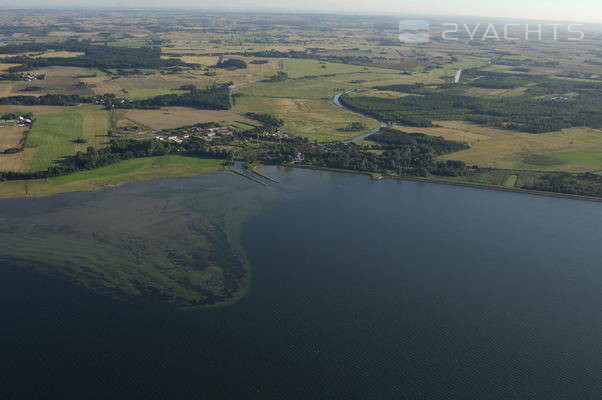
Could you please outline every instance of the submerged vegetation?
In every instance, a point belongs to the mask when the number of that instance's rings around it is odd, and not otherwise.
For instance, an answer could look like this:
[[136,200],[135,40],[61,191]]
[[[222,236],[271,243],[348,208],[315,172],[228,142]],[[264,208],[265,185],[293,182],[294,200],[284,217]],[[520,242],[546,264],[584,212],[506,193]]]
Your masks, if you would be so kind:
[[[116,192],[107,191],[90,196],[82,195],[70,203],[68,212],[73,218],[65,218],[65,210],[60,206],[41,214],[25,215],[16,210],[12,214],[2,213],[3,226],[0,230],[0,260],[5,264],[28,269],[63,279],[105,295],[127,301],[184,308],[228,303],[237,299],[244,293],[248,284],[248,266],[239,244],[238,230],[242,220],[252,213],[270,196],[263,190],[259,197],[253,192],[256,185],[240,186],[239,178],[215,175],[214,190],[200,192],[177,185],[168,185],[161,190],[146,190],[144,186],[131,186]],[[231,204],[246,196],[250,196],[244,206]],[[218,167],[220,163],[209,160],[203,162],[210,168]],[[106,212],[98,213],[94,211],[96,207],[103,207]],[[231,196],[234,189],[238,196]]]

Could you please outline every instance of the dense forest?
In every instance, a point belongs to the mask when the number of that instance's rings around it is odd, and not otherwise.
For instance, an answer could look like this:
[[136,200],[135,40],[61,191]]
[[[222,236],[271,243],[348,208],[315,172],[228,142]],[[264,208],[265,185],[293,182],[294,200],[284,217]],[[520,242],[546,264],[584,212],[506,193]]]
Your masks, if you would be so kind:
[[0,105],[24,105],[28,106],[41,105],[69,106],[84,103],[91,103],[102,104],[108,109],[156,109],[167,106],[183,106],[201,109],[206,109],[225,110],[231,107],[228,85],[222,85],[206,88],[208,89],[199,89],[195,87],[190,88],[188,93],[180,94],[171,94],[161,95],[146,99],[138,100],[119,98],[113,94],[90,96],[55,94],[48,94],[40,96],[31,96],[23,95],[0,98]]
[[598,197],[602,197],[602,177],[591,173],[584,174],[552,174],[543,176],[537,179],[534,184],[524,187],[526,189],[575,195]]
[[30,96],[24,95],[5,97],[0,98],[0,105],[23,105],[27,106],[44,105],[66,106],[75,105],[82,103],[92,103],[99,100],[101,96],[92,96],[94,97],[75,95],[53,94],[47,94],[40,96]]
[[527,85],[536,82],[540,82],[546,79],[542,76],[534,75],[525,75],[513,73],[507,73],[469,69],[464,71],[462,75],[464,80],[469,80],[466,84],[469,86],[491,89],[513,89]]
[[[426,176],[430,174],[444,176],[458,176],[467,174],[470,170],[464,163],[452,161],[442,162],[437,160],[437,155],[460,149],[466,148],[465,144],[446,140],[441,138],[430,138],[425,135],[408,134],[400,131],[389,129],[374,141],[379,152],[373,152],[366,148],[353,143],[334,142],[330,143],[313,143],[301,140],[290,142],[266,145],[262,150],[258,158],[264,162],[280,164],[292,163],[301,154],[303,165],[369,172],[375,172],[417,176]],[[399,136],[399,140],[394,139],[394,135]]]
[[[435,91],[430,88],[412,85],[409,88],[414,95],[396,98],[387,98],[368,96],[347,95],[341,96],[340,101],[348,108],[384,121],[420,127],[434,126],[436,120],[463,120],[508,129],[532,133],[544,133],[579,126],[586,126],[594,128],[602,128],[602,115],[599,111],[599,105],[602,101],[602,90],[591,84],[582,88],[584,82],[570,83],[552,81],[543,82],[528,90],[526,95],[503,97],[484,96],[478,97],[461,94],[458,89],[452,89]],[[547,92],[564,93],[571,91],[578,94],[571,98],[562,99],[554,98],[537,98],[533,96]],[[380,87],[381,89],[402,91],[406,90],[406,85]]]
[[465,143],[461,142],[447,140],[441,137],[430,136],[418,133],[407,133],[390,128],[383,128],[377,133],[369,137],[369,140],[380,144],[380,147],[386,149],[393,149],[405,146],[425,146],[432,150],[435,154],[440,155],[447,154],[467,149],[469,149],[469,145]]
[[125,48],[100,45],[95,45],[80,41],[68,41],[64,42],[34,43],[26,43],[18,45],[9,45],[0,47],[0,54],[19,54],[33,52],[41,52],[49,50],[58,50],[84,53],[84,55],[68,58],[53,57],[43,58],[36,58],[24,55],[19,55],[5,59],[6,63],[22,64],[21,66],[10,68],[10,72],[20,71],[51,66],[67,66],[104,69],[123,68],[137,68],[156,69],[164,67],[184,66],[188,64],[178,59],[161,59],[161,47],[131,47]]

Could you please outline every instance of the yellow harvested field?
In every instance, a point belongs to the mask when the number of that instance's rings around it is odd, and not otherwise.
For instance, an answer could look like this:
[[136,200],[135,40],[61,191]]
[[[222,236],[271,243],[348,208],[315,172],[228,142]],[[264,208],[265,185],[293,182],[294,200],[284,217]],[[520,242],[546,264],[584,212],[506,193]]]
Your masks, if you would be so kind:
[[10,172],[20,172],[24,170],[29,161],[33,156],[31,152],[25,152],[11,154],[0,154],[0,170]]
[[0,152],[12,148],[16,148],[20,146],[20,143],[27,128],[23,127],[15,126],[0,126]]
[[[376,90],[368,90],[359,92],[358,96],[367,96],[383,98],[392,99],[410,96],[409,93],[404,93],[392,91]],[[411,94],[413,96],[424,96],[417,94]]]
[[107,80],[101,77],[96,77],[92,78],[85,78],[81,80],[89,84],[95,84],[92,88],[95,94],[105,94],[109,93],[123,95],[123,89],[116,80]]
[[22,64],[11,64],[7,63],[5,64],[0,64],[0,71],[4,71],[9,69],[10,68],[21,65]]
[[0,84],[0,97],[8,97],[12,93],[13,87],[14,85],[11,83],[4,83]]
[[58,51],[48,51],[35,58],[72,58],[82,56],[86,53],[80,52]]
[[[442,136],[446,139],[467,142],[471,145],[470,149],[440,157],[445,160],[459,160],[471,165],[507,169],[544,170],[559,170],[571,172],[599,171],[600,167],[580,160],[562,160],[561,155],[565,153],[584,152],[602,152],[602,130],[587,128],[572,128],[550,133],[536,134],[493,128],[465,122],[451,121],[439,121],[436,123],[442,127],[434,128],[419,128],[407,126],[395,126],[395,128],[408,132],[415,132],[435,136]],[[558,161],[558,164],[545,165],[529,163],[529,156],[536,156]]]
[[237,121],[253,125],[258,125],[257,122],[233,111],[219,110],[201,110],[183,107],[170,107],[157,110],[129,110],[121,112],[123,117],[132,121],[140,125],[149,127],[156,130],[165,129],[172,129],[191,125],[199,123],[232,121]]
[[[400,125],[395,125],[394,128],[411,133],[421,133],[433,136],[441,136],[447,139],[463,142],[467,142],[471,144],[477,142],[490,139],[490,136],[484,134],[484,130],[490,129],[476,125],[453,121],[439,121],[436,123],[442,127],[429,127],[425,128]],[[509,131],[501,131],[505,133]]]
[[219,57],[209,56],[184,56],[180,57],[184,62],[189,63],[195,63],[210,67],[216,65],[219,60]]
[[11,154],[0,154],[0,171],[20,172],[25,170],[33,158],[36,149],[29,149],[25,148],[22,152]]
[[514,96],[523,94],[529,87],[521,87],[513,89],[488,89],[475,87],[469,88],[466,92],[467,95],[474,96]]
[[96,94],[101,94],[112,93],[122,97],[135,97],[128,92],[145,91],[172,90],[185,85],[194,85],[200,88],[203,88],[213,83],[214,79],[210,77],[187,76],[183,77],[173,76],[168,77],[152,76],[134,76],[125,78],[113,79],[108,79],[104,77],[83,78],[82,80],[91,85]]
[[37,74],[44,74],[48,78],[58,78],[60,77],[65,78],[69,77],[70,78],[81,75],[85,75],[90,73],[90,69],[79,67],[53,66],[51,67],[42,68],[34,71]]

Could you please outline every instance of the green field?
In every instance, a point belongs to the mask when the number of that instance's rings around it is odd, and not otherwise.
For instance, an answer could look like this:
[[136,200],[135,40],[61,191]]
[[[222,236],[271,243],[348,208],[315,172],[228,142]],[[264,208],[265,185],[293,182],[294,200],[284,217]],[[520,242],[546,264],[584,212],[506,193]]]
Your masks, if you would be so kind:
[[168,94],[182,94],[186,92],[181,90],[163,89],[136,89],[134,90],[128,90],[128,94],[135,99],[145,99]]
[[[37,171],[44,170],[67,156],[73,155],[78,151],[84,150],[89,146],[100,147],[107,139],[106,135],[108,130],[108,112],[94,106],[80,106],[76,107],[66,107],[63,112],[54,114],[40,115],[36,120],[28,136],[25,145],[26,151],[33,151],[33,156],[27,169],[31,171]],[[74,140],[85,139],[86,143],[75,143]]]
[[284,71],[292,78],[296,78],[311,75],[345,74],[362,72],[365,73],[387,73],[394,74],[396,71],[380,68],[368,67],[339,63],[327,62],[321,62],[316,60],[298,59],[290,59],[284,61]]
[[75,143],[72,141],[82,137],[83,129],[83,119],[80,113],[72,111],[66,111],[62,113],[40,116],[35,123],[28,136],[25,147],[35,149],[35,155],[29,166],[29,171],[37,171],[46,169],[51,165],[55,163],[65,156],[70,155],[75,153]]
[[88,190],[94,190],[109,186],[114,186],[129,182],[171,177],[193,176],[223,170],[222,160],[173,155],[143,158],[129,160],[105,167],[52,178],[44,180],[22,181],[12,181],[0,183],[0,198],[11,198],[25,195],[34,196],[45,196],[59,193]]
[[602,152],[570,152],[566,153],[560,153],[554,154],[554,157],[564,161],[584,163],[594,167],[598,167],[602,169]]
[[254,126],[242,122],[234,121],[225,121],[220,123],[221,126],[232,126],[237,128],[244,132],[245,131],[251,130],[255,128]]
[[510,175],[506,177],[503,183],[504,186],[510,188],[514,188],[516,185],[518,181],[518,175]]

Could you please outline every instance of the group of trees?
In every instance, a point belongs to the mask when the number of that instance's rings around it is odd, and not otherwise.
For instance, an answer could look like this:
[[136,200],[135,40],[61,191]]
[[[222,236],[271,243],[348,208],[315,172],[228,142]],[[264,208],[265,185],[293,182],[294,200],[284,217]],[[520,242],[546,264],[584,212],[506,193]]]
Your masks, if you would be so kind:
[[581,174],[567,174],[551,174],[540,177],[532,184],[524,187],[526,189],[575,195],[598,197],[602,197],[602,177],[591,173]]
[[22,117],[26,119],[33,119],[33,113],[29,112],[25,113],[21,113],[9,112],[0,116],[0,120],[16,120]]
[[112,109],[116,108],[125,109],[155,109],[166,106],[183,106],[201,109],[208,109],[223,110],[231,108],[228,85],[220,85],[201,89],[194,87],[190,87],[188,93],[180,94],[169,94],[156,96],[148,99],[136,100],[119,98],[113,94],[90,96],[71,95],[59,94],[48,94],[40,96],[29,96],[23,95],[0,98],[0,105],[24,105],[28,106],[43,105],[68,106],[84,103],[95,103],[104,105],[108,109]]
[[249,112],[244,115],[250,118],[260,122],[263,124],[264,128],[269,128],[274,127],[278,128],[284,125],[284,121],[281,119],[274,116],[270,114],[260,113]]
[[247,68],[247,64],[244,60],[233,58],[231,58],[226,60],[220,59],[218,63],[217,63],[215,67],[217,68],[232,69],[245,69]]
[[23,95],[6,97],[0,98],[0,105],[23,105],[27,106],[46,105],[64,106],[71,105],[76,105],[82,103],[91,103],[95,101],[96,97],[83,96],[77,95],[53,94],[47,94],[40,96],[31,96]]
[[[303,157],[303,165],[358,171],[388,173],[417,176],[426,176],[430,174],[445,176],[458,176],[467,174],[470,170],[464,163],[452,161],[441,162],[437,160],[437,155],[446,153],[454,149],[465,148],[464,144],[454,142],[439,138],[428,139],[390,129],[375,141],[375,147],[383,152],[373,152],[366,148],[353,143],[334,142],[330,143],[314,143],[301,139],[287,141],[283,143],[265,144],[257,158],[265,162],[279,164],[292,163],[300,153]],[[392,135],[403,137],[399,140],[393,140]]]
[[194,86],[190,87],[188,93],[180,94],[168,94],[156,96],[151,98],[138,100],[130,99],[122,99],[112,95],[108,95],[104,96],[102,102],[107,109],[117,108],[122,109],[155,109],[168,106],[177,106],[190,107],[200,109],[227,110],[231,107],[229,89],[227,85],[209,87],[205,89],[199,89]]
[[467,85],[481,88],[492,89],[513,89],[537,82],[542,82],[545,78],[542,76],[530,74],[531,75],[525,75],[513,73],[506,73],[494,71],[486,71],[475,69],[468,69],[463,72],[463,78],[468,80]]
[[178,59],[161,59],[161,48],[152,46],[124,48],[93,44],[85,41],[70,40],[63,42],[33,43],[25,43],[17,45],[9,45],[0,47],[0,54],[18,54],[36,52],[41,52],[49,50],[80,52],[85,54],[79,56],[62,58],[58,57],[40,58],[19,55],[3,60],[8,63],[22,64],[21,66],[12,68],[10,72],[50,66],[68,66],[105,69],[128,68],[137,68],[156,69],[166,67],[183,66],[187,64]]
[[352,122],[343,128],[338,129],[344,132],[359,132],[367,129],[367,127],[364,123],[355,121],[357,122]]
[[379,143],[383,149],[393,149],[405,146],[412,146],[410,147],[423,146],[438,155],[447,154],[471,148],[467,143],[455,141],[447,140],[441,137],[433,136],[417,133],[408,133],[390,128],[383,128],[377,133],[369,137],[369,140]]
[[[602,97],[602,91],[589,82],[587,90],[581,85],[587,82],[578,82],[574,84],[563,83],[563,88],[559,89],[558,84],[545,81],[530,89],[526,95],[506,97],[476,97],[459,94],[457,89],[452,89],[430,92],[425,89],[424,94],[393,98],[387,98],[368,96],[341,96],[340,100],[346,107],[384,121],[420,127],[436,126],[433,121],[440,120],[464,120],[502,128],[532,133],[550,132],[577,126],[586,126],[594,128],[602,128],[602,115],[598,110]],[[579,94],[568,101],[558,101],[552,98],[541,98],[533,96],[554,87],[555,93],[562,92],[569,86]],[[413,90],[421,90],[416,86]]]

